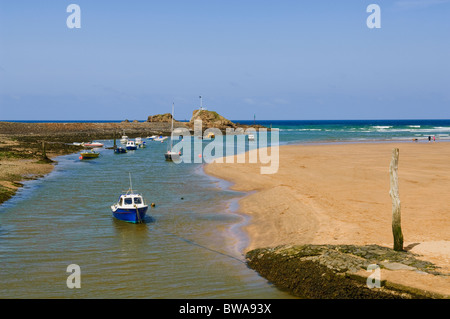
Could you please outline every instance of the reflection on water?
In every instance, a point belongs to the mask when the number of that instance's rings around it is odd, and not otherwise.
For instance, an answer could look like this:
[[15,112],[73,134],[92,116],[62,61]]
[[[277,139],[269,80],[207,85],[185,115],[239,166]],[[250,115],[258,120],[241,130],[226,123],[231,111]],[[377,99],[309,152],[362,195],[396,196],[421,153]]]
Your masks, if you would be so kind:
[[[76,154],[61,157],[54,171],[44,179],[27,182],[17,196],[0,207],[0,297],[5,298],[291,298],[286,294],[277,290],[245,265],[241,251],[245,244],[246,237],[239,228],[248,221],[245,217],[232,212],[237,200],[242,194],[218,188],[219,181],[202,174],[200,164],[175,164],[164,161],[165,143],[149,142],[147,148],[119,155],[102,148],[100,158],[81,162]],[[144,224],[131,224],[112,218],[110,207],[129,185],[128,172],[132,174],[133,188],[142,193],[147,202],[156,204],[155,208],[149,207],[148,216]],[[67,267],[72,263],[81,267],[81,289],[70,289],[66,287]],[[105,146],[109,146],[113,141],[105,141]]]

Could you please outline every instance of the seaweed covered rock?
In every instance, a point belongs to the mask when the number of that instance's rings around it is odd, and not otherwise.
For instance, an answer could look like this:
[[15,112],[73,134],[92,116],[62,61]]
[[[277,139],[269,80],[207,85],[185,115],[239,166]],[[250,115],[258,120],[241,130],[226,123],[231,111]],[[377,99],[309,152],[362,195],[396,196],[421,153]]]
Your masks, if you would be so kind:
[[366,270],[369,265],[377,264],[382,268],[395,264],[433,274],[437,274],[435,265],[428,262],[416,259],[413,254],[406,252],[397,252],[385,247],[374,245],[363,246],[347,245],[299,245],[297,246],[281,246],[273,248],[265,248],[252,250],[246,254],[247,263],[249,267],[255,270],[262,276],[283,290],[287,290],[292,294],[303,298],[326,299],[365,299],[420,298],[424,296],[382,285],[379,289],[369,289],[364,279],[353,274],[362,269]]

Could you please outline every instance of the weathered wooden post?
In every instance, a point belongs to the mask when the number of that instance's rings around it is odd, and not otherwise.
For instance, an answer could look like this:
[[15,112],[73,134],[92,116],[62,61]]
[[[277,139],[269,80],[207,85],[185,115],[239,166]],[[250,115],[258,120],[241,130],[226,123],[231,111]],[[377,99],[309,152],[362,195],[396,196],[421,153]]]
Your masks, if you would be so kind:
[[401,228],[401,203],[399,197],[398,174],[398,169],[399,149],[395,147],[392,152],[392,157],[389,170],[390,174],[390,194],[392,201],[392,227],[394,242],[394,251],[403,251],[403,236]]

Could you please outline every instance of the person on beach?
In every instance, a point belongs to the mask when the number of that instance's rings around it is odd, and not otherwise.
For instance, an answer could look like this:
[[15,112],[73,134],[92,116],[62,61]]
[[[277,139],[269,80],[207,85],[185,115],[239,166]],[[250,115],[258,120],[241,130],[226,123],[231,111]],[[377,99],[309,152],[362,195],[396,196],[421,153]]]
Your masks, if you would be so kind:
[[433,142],[435,142],[435,136],[433,136]]
[[428,142],[431,142],[431,136],[428,136]]

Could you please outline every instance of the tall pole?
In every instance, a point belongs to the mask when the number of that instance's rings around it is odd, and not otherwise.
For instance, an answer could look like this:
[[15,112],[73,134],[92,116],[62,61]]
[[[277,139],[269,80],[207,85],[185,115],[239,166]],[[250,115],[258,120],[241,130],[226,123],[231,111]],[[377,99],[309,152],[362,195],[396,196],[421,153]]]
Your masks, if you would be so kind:
[[399,196],[398,176],[397,169],[398,171],[399,148],[394,148],[392,152],[392,157],[390,165],[390,194],[392,201],[392,227],[394,243],[393,247],[395,251],[403,251],[403,236],[401,226],[401,204]]
[[172,117],[171,132],[171,144],[170,151],[172,151],[173,145],[173,125],[174,109],[174,103],[173,101],[172,110]]
[[200,109],[202,109],[202,96],[199,96],[200,100]]

